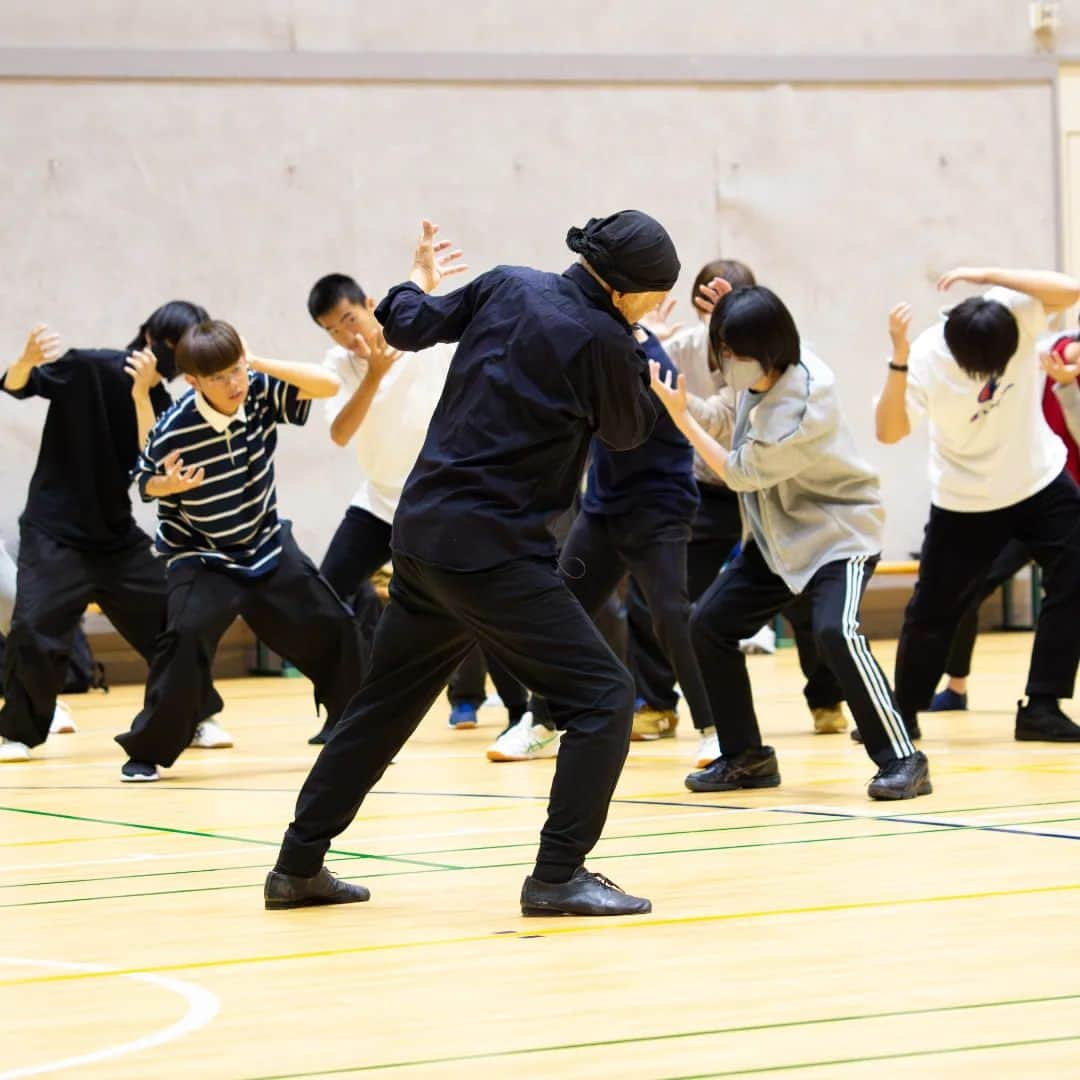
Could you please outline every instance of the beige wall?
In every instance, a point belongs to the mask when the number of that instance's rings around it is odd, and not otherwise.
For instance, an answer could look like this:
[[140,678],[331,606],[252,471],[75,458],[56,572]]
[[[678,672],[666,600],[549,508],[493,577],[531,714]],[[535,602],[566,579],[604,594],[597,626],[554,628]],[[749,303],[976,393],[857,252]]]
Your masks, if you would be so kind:
[[[51,320],[73,345],[124,344],[151,307],[172,296],[190,297],[237,324],[255,348],[282,356],[318,359],[325,344],[303,309],[307,287],[326,270],[350,270],[376,293],[404,276],[419,216],[432,214],[465,249],[475,270],[508,261],[559,269],[570,259],[561,242],[567,225],[622,206],[639,205],[669,224],[688,270],[677,290],[685,314],[689,281],[701,262],[719,252],[746,259],[791,304],[805,335],[840,373],[847,410],[866,454],[882,471],[890,514],[887,555],[901,557],[917,545],[928,500],[924,441],[883,449],[872,441],[870,402],[880,382],[886,348],[885,311],[898,298],[914,302],[918,324],[932,320],[940,304],[932,283],[951,263],[985,262],[1051,265],[1055,251],[1053,91],[1045,84],[881,86],[585,86],[57,81],[0,81],[0,239],[7,271],[0,299],[0,356],[12,356],[35,319]],[[699,4],[437,4],[252,3],[108,4],[109,15],[86,16],[84,4],[0,1],[2,46],[469,49],[925,52],[1031,50],[1023,2],[811,4],[798,0],[719,4],[706,27]],[[279,453],[282,509],[296,519],[299,539],[319,558],[354,485],[350,454],[332,447],[320,415],[307,430],[285,433]],[[2,398],[0,533],[11,535],[36,449],[42,409]]]

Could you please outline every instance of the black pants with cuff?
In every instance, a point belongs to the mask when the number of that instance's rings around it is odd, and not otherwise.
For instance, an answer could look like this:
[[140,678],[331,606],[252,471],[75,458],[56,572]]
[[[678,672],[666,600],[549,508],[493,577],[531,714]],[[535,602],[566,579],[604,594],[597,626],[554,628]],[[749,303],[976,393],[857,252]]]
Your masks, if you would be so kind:
[[486,570],[466,573],[445,570],[395,552],[395,572],[390,589],[390,601],[377,627],[370,674],[329,738],[300,792],[294,820],[287,830],[277,864],[278,871],[306,877],[317,873],[332,840],[350,825],[364,799],[428,711],[475,640],[519,681],[547,697],[564,732],[552,783],[547,820],[542,830],[536,872],[545,881],[567,880],[599,839],[629,745],[633,706],[633,680],[560,578],[553,561],[519,558]]
[[1072,698],[1080,651],[1077,620],[1080,609],[1080,489],[1065,471],[1033,496],[1005,508],[984,512],[954,512],[932,506],[920,556],[919,576],[905,615],[896,659],[896,693],[903,717],[911,725],[920,710],[927,709],[946,665],[952,638],[967,609],[975,602],[993,564],[1012,539],[1021,542],[1042,570],[1045,596],[1037,624],[1026,689],[1028,695],[1047,695],[1057,698]]
[[[96,601],[119,634],[148,662],[152,662],[158,637],[165,625],[166,583],[164,564],[152,554],[150,537],[135,527],[126,543],[112,551],[86,551],[64,544],[33,525],[23,523],[20,529],[15,608],[4,654],[4,704],[0,712],[0,736],[33,747],[46,741],[59,694],[64,686],[73,639],[88,604]],[[191,688],[200,721],[224,707],[214,688],[208,666],[199,682]]]
[[367,666],[368,651],[353,614],[294,542],[288,523],[283,523],[280,538],[282,549],[276,569],[254,581],[236,577],[191,560],[168,571],[168,618],[151,665],[143,706],[130,730],[115,738],[133,760],[170,767],[189,744],[200,716],[199,687],[205,682],[218,641],[237,616],[243,616],[257,636],[314,682],[316,701],[326,707],[328,724],[336,723],[359,686]]
[[[690,625],[711,699],[722,756],[731,757],[762,746],[747,667],[738,643],[793,602],[794,595],[783,580],[769,569],[756,543],[750,542],[698,602]],[[838,680],[870,757],[880,766],[915,752],[896,708],[888,682],[859,628],[859,610],[862,597],[878,558],[861,556],[830,562],[818,570],[802,592],[810,608],[810,622],[817,649]]]

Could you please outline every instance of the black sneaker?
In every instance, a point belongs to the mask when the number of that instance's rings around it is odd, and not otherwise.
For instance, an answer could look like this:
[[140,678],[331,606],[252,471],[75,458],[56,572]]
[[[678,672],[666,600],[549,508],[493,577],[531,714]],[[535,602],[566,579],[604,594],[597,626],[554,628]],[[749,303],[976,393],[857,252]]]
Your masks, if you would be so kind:
[[370,891],[364,886],[343,881],[335,876],[325,866],[313,877],[300,877],[272,870],[268,873],[264,887],[264,903],[267,910],[291,909],[309,906],[318,906],[362,902],[370,900]]
[[[906,726],[909,739],[914,742],[922,739],[922,733],[917,720],[914,724]],[[857,727],[853,727],[851,733],[852,740],[859,744],[863,744],[864,740]]]
[[1058,705],[1050,706],[1039,704],[1025,706],[1018,701],[1015,728],[1015,739],[1019,741],[1080,742],[1080,727],[1063,712]]
[[590,872],[579,866],[568,882],[557,884],[542,882],[530,876],[524,880],[520,899],[522,914],[528,916],[582,915],[587,916],[612,916],[650,913],[652,909],[651,902],[647,899],[630,895],[603,875]]
[[712,792],[777,787],[781,782],[776,755],[772,747],[764,746],[744,751],[733,758],[719,757],[704,769],[690,773],[685,780],[685,786],[693,792]]
[[141,762],[130,759],[121,767],[121,782],[151,782],[158,781],[160,777],[155,765],[150,763]]
[[928,760],[925,754],[918,751],[906,757],[897,759],[880,768],[868,787],[868,793],[873,800],[904,800],[933,793],[929,773]]

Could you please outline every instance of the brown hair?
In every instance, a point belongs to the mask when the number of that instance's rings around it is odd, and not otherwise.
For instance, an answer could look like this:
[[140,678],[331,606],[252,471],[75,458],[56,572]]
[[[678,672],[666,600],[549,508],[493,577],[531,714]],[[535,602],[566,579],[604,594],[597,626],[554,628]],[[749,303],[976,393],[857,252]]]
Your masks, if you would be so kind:
[[756,286],[756,280],[752,270],[745,264],[737,260],[723,259],[716,259],[704,265],[697,275],[693,283],[691,301],[695,301],[699,295],[699,287],[708,284],[714,277],[719,277],[730,283],[734,289]]
[[188,327],[176,347],[176,367],[186,375],[198,377],[216,374],[233,366],[242,358],[244,351],[242,342],[238,333],[230,324],[220,320],[207,320]]

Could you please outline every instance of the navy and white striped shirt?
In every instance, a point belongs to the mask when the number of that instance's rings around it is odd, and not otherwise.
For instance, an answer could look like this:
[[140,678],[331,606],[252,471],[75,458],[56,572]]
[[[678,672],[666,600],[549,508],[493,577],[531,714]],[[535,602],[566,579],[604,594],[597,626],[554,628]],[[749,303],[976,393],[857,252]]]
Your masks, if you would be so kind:
[[248,579],[262,576],[275,569],[281,550],[273,463],[277,423],[304,424],[310,414],[311,400],[300,400],[300,389],[258,371],[249,372],[249,393],[241,409],[229,418],[213,409],[196,390],[185,395],[157,421],[132,473],[144,500],[151,501],[145,490],[150,479],[164,475],[163,459],[178,450],[185,467],[195,466],[205,469],[204,483],[190,491],[158,499],[159,524],[154,546],[170,568],[192,558]]

